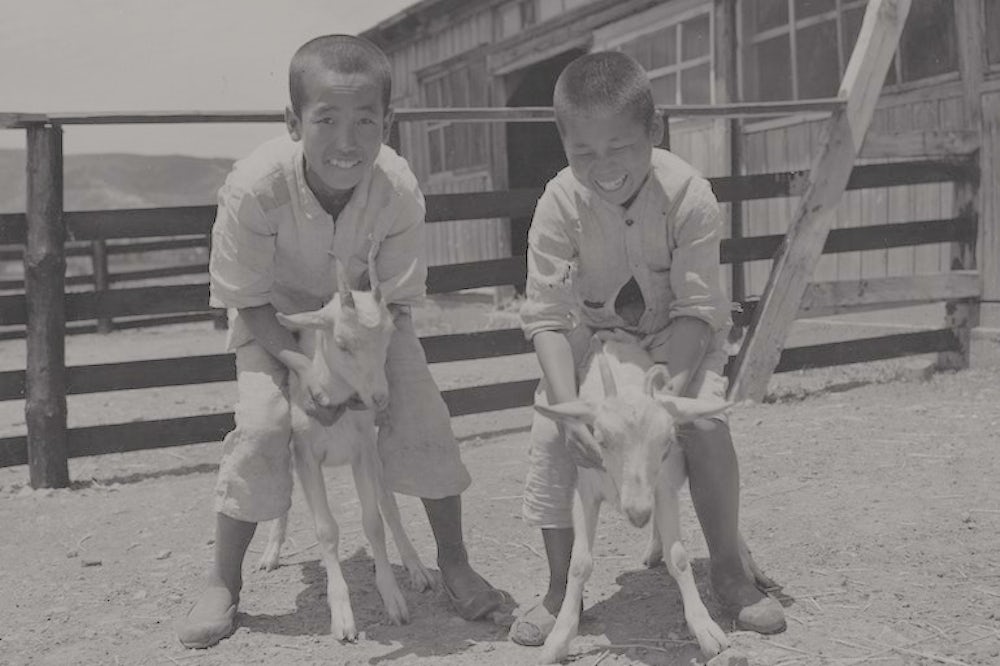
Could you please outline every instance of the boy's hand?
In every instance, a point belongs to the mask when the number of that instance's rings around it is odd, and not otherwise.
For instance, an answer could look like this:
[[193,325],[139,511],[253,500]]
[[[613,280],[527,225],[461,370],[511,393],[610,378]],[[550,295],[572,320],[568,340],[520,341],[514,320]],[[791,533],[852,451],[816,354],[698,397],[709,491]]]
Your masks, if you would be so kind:
[[599,445],[587,425],[579,422],[570,422],[565,424],[565,435],[566,445],[575,464],[580,467],[603,470],[604,467]]
[[315,419],[324,426],[330,426],[339,419],[348,406],[344,404],[332,405],[319,379],[310,368],[300,374],[299,379],[305,391],[306,404],[304,407],[307,415]]

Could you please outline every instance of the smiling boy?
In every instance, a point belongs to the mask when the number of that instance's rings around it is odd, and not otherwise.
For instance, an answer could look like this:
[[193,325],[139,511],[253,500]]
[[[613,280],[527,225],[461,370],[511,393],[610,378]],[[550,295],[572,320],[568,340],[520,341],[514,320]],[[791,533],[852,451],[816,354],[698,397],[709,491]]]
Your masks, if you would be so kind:
[[[535,404],[557,404],[577,399],[577,372],[594,330],[621,328],[640,336],[656,362],[667,364],[671,378],[669,387],[675,394],[714,400],[724,400],[726,385],[722,370],[727,359],[723,346],[729,326],[729,301],[721,291],[719,276],[720,211],[708,182],[679,157],[656,147],[663,139],[664,125],[654,106],[648,79],[638,62],[620,52],[599,52],[580,57],[565,68],[555,85],[554,102],[557,124],[569,165],[549,182],[537,206],[530,230],[526,300],[521,311],[523,330],[533,342],[543,375]],[[710,551],[712,588],[741,628],[769,634],[785,627],[781,605],[761,593],[745,575],[740,554],[738,530],[739,481],[737,460],[725,416],[698,421],[678,433],[687,461],[692,498]],[[536,412],[532,425],[530,462],[522,507],[527,524],[541,528],[550,571],[548,588],[542,600],[520,616],[511,628],[511,640],[526,645],[541,645],[552,628],[565,593],[573,539],[571,510],[577,467],[601,465],[600,447],[585,424],[562,426]]]
[[288,136],[270,141],[236,164],[219,193],[210,264],[211,305],[230,310],[229,349],[235,351],[237,371],[236,428],[226,436],[215,495],[216,527],[213,564],[197,601],[177,629],[181,642],[188,647],[210,647],[233,632],[242,584],[242,561],[258,522],[274,519],[288,511],[291,501],[289,373],[296,373],[309,396],[308,413],[322,423],[331,424],[350,404],[332,405],[295,337],[277,321],[276,312],[287,314],[318,309],[335,294],[334,255],[345,267],[353,289],[370,283],[369,267],[373,265],[383,292],[391,297],[396,329],[389,345],[386,369],[390,396],[386,422],[379,428],[378,443],[387,490],[421,497],[436,541],[443,586],[461,617],[478,620],[497,608],[505,597],[470,567],[463,541],[460,495],[471,482],[450,427],[449,414],[428,368],[408,310],[425,297],[424,199],[406,161],[384,144],[392,122],[390,66],[387,57],[372,43],[354,36],[330,35],[311,40],[296,51],[289,68],[290,105],[285,111]]

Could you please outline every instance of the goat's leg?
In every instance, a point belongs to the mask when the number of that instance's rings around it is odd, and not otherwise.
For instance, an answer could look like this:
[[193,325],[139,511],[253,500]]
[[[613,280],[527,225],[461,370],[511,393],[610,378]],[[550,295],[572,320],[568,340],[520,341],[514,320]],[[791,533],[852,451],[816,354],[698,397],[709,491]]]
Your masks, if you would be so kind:
[[645,566],[649,568],[653,568],[663,563],[663,544],[656,521],[654,519],[651,523],[651,530],[649,540],[642,560]]
[[362,453],[352,465],[354,479],[361,506],[363,528],[372,550],[375,567],[376,586],[380,593],[387,613],[395,624],[401,624],[409,621],[409,615],[405,599],[398,585],[388,559],[384,527],[379,507],[379,497],[380,491],[373,460],[377,455],[374,442],[362,442]]
[[570,643],[577,634],[581,610],[583,589],[593,570],[592,552],[600,506],[600,498],[578,488],[574,498],[573,511],[574,539],[566,592],[555,624],[544,644],[539,664],[556,664],[567,656]]
[[403,527],[399,510],[394,493],[380,484],[380,505],[384,518],[390,529],[402,562],[409,574],[411,586],[418,591],[422,591],[432,588],[435,580],[423,564]]
[[286,537],[288,516],[287,512],[277,519],[271,522],[268,541],[263,553],[257,565],[258,570],[272,571],[278,567],[281,548]]
[[295,455],[295,466],[314,524],[323,562],[327,571],[327,596],[331,614],[331,634],[336,640],[356,641],[358,635],[350,602],[349,593],[341,568],[338,555],[339,537],[339,528],[329,508],[321,464],[315,457],[307,455]]
[[682,472],[671,470],[668,462],[666,473],[662,472],[655,491],[655,517],[663,543],[663,551],[667,554],[666,563],[669,572],[676,582],[681,594],[687,626],[698,642],[705,658],[713,657],[729,646],[728,638],[711,617],[703,602],[697,589],[686,550],[680,540],[680,525],[678,491],[681,484],[677,482],[677,477],[683,479]]

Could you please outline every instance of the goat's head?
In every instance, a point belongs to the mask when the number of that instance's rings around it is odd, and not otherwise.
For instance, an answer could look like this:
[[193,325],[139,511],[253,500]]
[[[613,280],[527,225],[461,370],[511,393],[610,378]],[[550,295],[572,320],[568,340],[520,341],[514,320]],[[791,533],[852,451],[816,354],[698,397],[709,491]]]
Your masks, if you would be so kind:
[[386,297],[377,285],[370,291],[359,291],[350,289],[345,267],[335,258],[337,293],[323,308],[315,311],[289,315],[278,314],[279,323],[292,330],[313,330],[316,335],[316,351],[313,362],[323,362],[327,371],[323,373],[328,379],[326,388],[334,404],[359,400],[367,408],[382,408],[388,401],[388,386],[385,371],[387,349],[394,328],[392,316],[388,309]]
[[600,445],[604,467],[619,491],[622,510],[633,525],[641,528],[649,521],[654,505],[654,489],[661,466],[671,447],[676,444],[676,426],[724,411],[731,404],[712,401],[679,398],[666,392],[665,387],[668,376],[665,366],[655,365],[647,370],[642,386],[618,386],[605,354],[596,355],[602,380],[603,396],[596,400],[583,397],[577,401],[549,406],[535,406],[538,411],[556,420],[582,422],[592,427],[595,438]]

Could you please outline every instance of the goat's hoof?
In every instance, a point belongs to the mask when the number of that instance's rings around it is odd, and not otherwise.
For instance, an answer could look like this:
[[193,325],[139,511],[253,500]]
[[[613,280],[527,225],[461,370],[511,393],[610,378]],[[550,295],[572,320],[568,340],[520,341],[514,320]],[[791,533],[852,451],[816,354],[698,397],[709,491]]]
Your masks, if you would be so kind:
[[710,620],[698,629],[692,629],[702,653],[705,658],[711,658],[719,654],[730,646],[729,640],[724,631],[713,621]]
[[568,654],[568,646],[562,643],[557,644],[546,641],[546,644],[543,646],[538,664],[542,665],[557,664],[561,662]]
[[351,642],[355,642],[358,636],[358,632],[356,628],[352,610],[348,601],[330,604],[331,616],[331,635],[337,640]]
[[433,576],[419,560],[414,563],[409,563],[405,565],[409,575],[410,587],[416,591],[421,592],[425,591],[434,587],[435,580]]
[[280,546],[276,546],[268,545],[257,564],[257,571],[272,571],[279,567],[280,551]]
[[394,578],[390,578],[385,582],[376,581],[376,585],[382,598],[385,609],[392,622],[397,625],[409,623],[409,613],[405,598]]
[[663,552],[662,545],[650,543],[643,557],[643,564],[648,568],[654,568],[663,564]]

